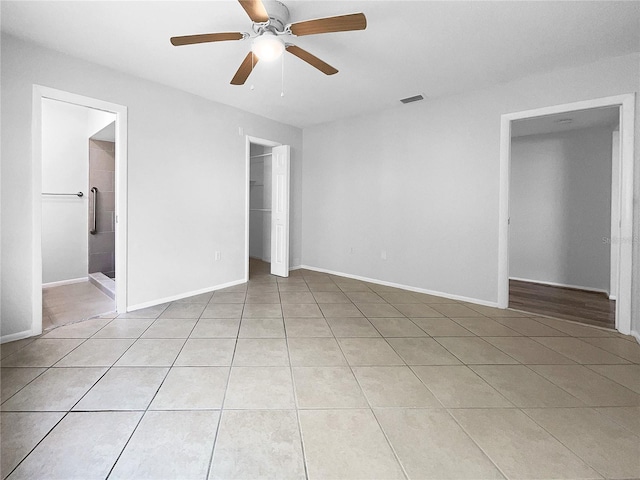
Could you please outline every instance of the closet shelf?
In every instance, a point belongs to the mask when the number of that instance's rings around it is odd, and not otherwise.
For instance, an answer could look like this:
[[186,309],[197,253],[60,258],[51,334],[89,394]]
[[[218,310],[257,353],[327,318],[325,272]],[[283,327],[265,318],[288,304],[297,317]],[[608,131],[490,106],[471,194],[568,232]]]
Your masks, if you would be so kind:
[[256,181],[250,181],[250,185],[253,186],[264,186],[264,184],[260,183],[256,183]]
[[257,211],[266,212],[270,212],[273,210],[269,209],[255,208],[251,208],[250,211]]

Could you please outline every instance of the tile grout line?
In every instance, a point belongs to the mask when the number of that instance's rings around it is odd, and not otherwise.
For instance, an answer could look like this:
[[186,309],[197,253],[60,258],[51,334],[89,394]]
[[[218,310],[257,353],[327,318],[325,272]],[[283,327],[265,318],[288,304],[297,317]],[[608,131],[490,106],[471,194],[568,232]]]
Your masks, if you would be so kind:
[[[87,390],[64,414],[60,419],[37,443],[21,460],[10,473],[11,474],[16,470],[51,433],[73,410],[73,409],[88,393],[107,373],[113,367],[108,367],[105,371]],[[112,320],[91,335],[92,336],[86,338],[76,347],[58,360],[54,365],[64,358],[81,345],[91,338],[98,332],[110,324]],[[55,366],[52,365],[46,368],[37,378]],[[94,368],[92,367],[56,367],[59,368]],[[136,342],[134,341],[118,359]],[[27,384],[14,394],[16,394],[28,385]],[[103,367],[94,367],[98,369]],[[3,404],[8,400],[7,398]],[[42,411],[35,411],[39,413]]]
[[498,465],[497,461],[493,459],[490,455],[475,439],[450,411],[450,409],[446,408],[445,409],[447,413],[459,427],[464,433],[477,447],[483,454],[495,467],[505,479],[510,479],[509,475]]
[[[360,390],[360,392],[367,403],[369,411],[375,420],[382,434],[405,478],[408,479],[410,478],[396,451],[378,419],[372,406],[370,400],[366,394],[358,378],[353,369],[353,366],[349,362],[339,342],[338,345],[341,350],[346,361],[349,369]],[[434,398],[438,401],[435,395]],[[404,359],[400,359],[404,362]],[[405,367],[407,366],[405,361]]]
[[222,422],[222,418],[224,413],[224,406],[229,385],[237,348],[242,321],[242,317],[246,303],[246,297],[248,293],[248,288],[245,292],[245,301],[243,304],[242,310],[238,324],[238,328],[234,342],[234,347],[228,370],[226,385],[225,386],[222,400],[220,404],[219,415],[210,455],[206,475],[205,480],[210,478],[215,451]]
[[[150,408],[153,401],[162,387],[172,368],[183,349],[186,342],[189,337],[187,337],[183,343],[181,348],[175,357],[172,363],[168,368],[162,380],[156,389],[145,409],[128,437],[123,447],[110,468],[105,479],[109,478],[126,449],[135,434]],[[141,334],[138,338],[132,345],[133,346],[136,342],[142,338],[142,335],[151,328],[160,317],[169,307],[174,302],[170,302],[167,306]],[[190,332],[191,333],[197,324],[197,320]],[[162,367],[148,366],[154,368],[164,368]],[[119,368],[113,366],[110,368]]]
[[286,323],[284,319],[284,311],[283,314],[283,324],[287,353],[289,364],[289,368],[294,404],[294,408],[300,441],[303,469],[304,471],[305,479],[309,479],[306,450],[305,449],[300,417],[299,410],[298,399],[295,380],[293,373],[293,364],[291,360],[291,355],[289,347],[289,338],[287,334],[287,330]]
[[[552,438],[574,455],[580,460],[587,466],[591,468],[597,473],[604,479],[607,479],[606,475],[594,466],[585,458],[579,454],[567,445],[559,438],[542,425],[527,413],[525,408],[520,408],[520,411],[531,421],[545,432]],[[594,409],[591,407],[573,407],[576,408],[588,408],[592,410]],[[549,408],[556,408],[554,407],[546,407]]]
[[[70,411],[66,411],[62,416],[45,434],[36,444],[16,465],[5,477],[3,472],[3,478],[6,479],[17,470],[20,466],[35,450],[64,419],[69,415]],[[32,413],[30,412],[5,412],[8,413]],[[49,411],[48,413],[54,413],[57,411]],[[35,413],[43,413],[39,411]]]

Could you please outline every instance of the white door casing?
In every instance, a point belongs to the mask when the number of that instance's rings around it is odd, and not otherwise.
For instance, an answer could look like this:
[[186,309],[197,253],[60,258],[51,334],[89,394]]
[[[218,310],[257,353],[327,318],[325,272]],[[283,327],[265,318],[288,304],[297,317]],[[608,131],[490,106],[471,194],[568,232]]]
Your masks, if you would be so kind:
[[271,274],[287,278],[289,274],[289,217],[290,173],[290,145],[282,145],[272,148],[272,193],[271,238]]
[[526,111],[503,114],[501,118],[500,168],[499,234],[498,277],[498,308],[507,308],[509,299],[509,274],[508,270],[509,248],[509,191],[511,144],[511,122],[523,119],[594,108],[617,106],[621,107],[619,148],[620,146],[619,199],[618,211],[619,225],[617,231],[619,235],[617,241],[611,240],[611,248],[616,250],[618,271],[617,275],[615,325],[617,330],[624,334],[637,333],[631,331],[631,311],[633,255],[633,216],[635,105],[635,93],[614,96],[540,108]]
[[611,202],[611,234],[609,239],[610,253],[610,279],[609,298],[613,300],[617,300],[618,276],[618,253],[615,242],[619,241],[620,237],[620,220],[619,216],[620,206],[620,168],[621,160],[620,137],[620,133],[619,128],[612,133],[612,179]]
[[116,306],[118,313],[125,313],[128,308],[128,275],[127,230],[128,226],[127,187],[128,118],[127,107],[97,99],[39,85],[33,85],[32,90],[32,202],[32,323],[30,331],[18,338],[42,334],[42,207],[41,203],[42,181],[42,100],[46,98],[113,113],[116,115],[115,178],[115,189],[116,193],[115,204],[115,247],[116,269],[118,277],[116,285]]

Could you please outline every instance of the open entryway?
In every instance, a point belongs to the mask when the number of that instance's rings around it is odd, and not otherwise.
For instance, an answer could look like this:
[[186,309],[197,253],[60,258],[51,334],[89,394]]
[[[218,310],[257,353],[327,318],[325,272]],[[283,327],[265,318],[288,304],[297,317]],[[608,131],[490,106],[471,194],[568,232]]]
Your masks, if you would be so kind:
[[33,132],[34,206],[34,331],[41,331],[85,320],[99,315],[126,311],[126,162],[126,108],[97,100],[43,87],[36,86],[34,90]]
[[517,310],[609,328],[615,328],[626,334],[630,332],[632,199],[633,185],[633,95],[614,97],[506,115],[502,116],[501,187],[501,225],[499,305]]
[[247,170],[248,174],[247,193],[247,265],[247,280],[253,276],[267,273],[283,277],[289,276],[289,206],[290,164],[290,147],[269,140],[247,137]]

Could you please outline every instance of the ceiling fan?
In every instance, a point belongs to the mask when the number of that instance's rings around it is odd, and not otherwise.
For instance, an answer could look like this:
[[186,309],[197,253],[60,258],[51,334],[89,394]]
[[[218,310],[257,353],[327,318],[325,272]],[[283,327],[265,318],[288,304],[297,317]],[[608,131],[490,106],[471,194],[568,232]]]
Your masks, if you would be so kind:
[[309,64],[327,75],[333,75],[339,71],[335,68],[308,52],[297,46],[285,41],[284,38],[326,33],[360,30],[364,30],[367,24],[365,15],[360,13],[329,17],[293,23],[289,23],[289,12],[287,7],[279,1],[266,1],[267,9],[261,0],[238,0],[252,21],[252,34],[244,32],[225,32],[171,37],[170,42],[175,46],[224,41],[252,39],[252,48],[243,61],[230,83],[235,86],[244,84],[259,60],[266,61],[273,60],[280,57],[285,50]]

